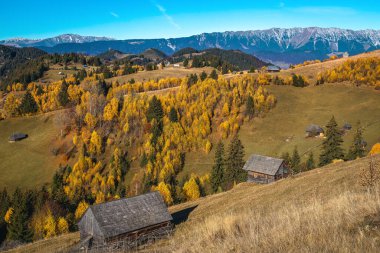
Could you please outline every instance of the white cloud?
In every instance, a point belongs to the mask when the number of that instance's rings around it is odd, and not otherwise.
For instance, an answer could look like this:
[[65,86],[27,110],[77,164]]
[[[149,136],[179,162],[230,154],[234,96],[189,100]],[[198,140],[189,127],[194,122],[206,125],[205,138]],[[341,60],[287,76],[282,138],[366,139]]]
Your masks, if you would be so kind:
[[166,9],[161,5],[157,3],[154,3],[153,1],[153,3],[155,6],[160,12],[167,20],[171,25],[178,29],[181,29],[181,27],[177,24],[173,18],[173,17],[168,14],[167,13]]
[[110,16],[111,15],[116,18],[119,18],[119,15],[118,14],[114,12],[110,12]]

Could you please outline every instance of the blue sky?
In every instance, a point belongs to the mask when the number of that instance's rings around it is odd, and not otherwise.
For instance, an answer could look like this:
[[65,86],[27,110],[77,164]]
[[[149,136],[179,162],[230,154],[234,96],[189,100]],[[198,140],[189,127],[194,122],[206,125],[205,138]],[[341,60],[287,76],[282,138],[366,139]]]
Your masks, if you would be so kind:
[[236,0],[232,1],[218,0],[192,0],[188,1],[170,0],[110,0],[106,1],[98,0],[67,0],[63,1],[45,0],[20,0],[16,1],[2,1],[0,11],[0,39],[17,37],[42,38],[54,36],[65,33],[74,33],[84,35],[106,36],[119,39],[154,38],[166,38],[187,36],[207,32],[213,32],[264,29],[275,27],[306,27],[310,26],[333,27],[356,29],[380,29],[380,1],[368,0],[361,1],[355,0],[314,1],[276,0]]

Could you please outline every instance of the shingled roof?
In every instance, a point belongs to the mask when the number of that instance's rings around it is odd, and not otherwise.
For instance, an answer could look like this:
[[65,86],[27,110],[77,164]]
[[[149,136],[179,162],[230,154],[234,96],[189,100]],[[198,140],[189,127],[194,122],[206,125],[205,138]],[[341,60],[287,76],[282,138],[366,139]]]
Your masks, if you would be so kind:
[[243,170],[249,171],[266,174],[269,175],[275,175],[284,161],[283,159],[274,158],[265,156],[257,155],[253,154],[246,163],[243,168]]
[[165,222],[171,221],[172,217],[168,211],[167,207],[160,193],[157,191],[134,197],[121,199],[91,206],[90,208],[104,236],[107,238],[131,232],[154,225],[155,225]]

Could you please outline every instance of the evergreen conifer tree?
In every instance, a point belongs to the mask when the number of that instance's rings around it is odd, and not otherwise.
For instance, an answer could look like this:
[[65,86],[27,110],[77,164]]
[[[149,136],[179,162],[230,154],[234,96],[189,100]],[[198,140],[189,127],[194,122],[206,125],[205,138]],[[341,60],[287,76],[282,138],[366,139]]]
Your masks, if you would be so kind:
[[215,69],[210,73],[209,77],[216,80],[218,79],[218,75]]
[[28,90],[23,97],[20,105],[18,109],[19,109],[20,114],[24,114],[35,113],[38,111],[38,106],[35,100],[32,95]]
[[246,116],[250,117],[248,118],[251,119],[252,119],[254,115],[254,101],[252,97],[253,96],[248,95],[248,97],[246,103]]
[[294,173],[298,173],[301,172],[301,159],[299,154],[298,151],[297,147],[295,147],[293,151],[292,157],[291,160],[291,166],[292,170]]
[[228,155],[226,162],[225,180],[225,189],[231,189],[234,183],[238,183],[246,180],[247,176],[246,172],[242,169],[245,163],[244,158],[244,148],[240,140],[236,134],[231,141],[231,142],[229,146]]
[[319,165],[322,166],[326,165],[330,163],[335,159],[342,159],[344,158],[344,154],[342,149],[341,146],[343,142],[341,134],[338,128],[338,126],[335,120],[334,116],[333,116],[326,127],[327,127],[326,136],[326,138],[323,143],[322,148],[322,152],[320,156],[320,160]]
[[365,156],[365,146],[364,144],[365,142],[363,138],[363,129],[361,126],[360,122],[358,122],[357,127],[357,129],[355,133],[353,143],[350,148],[347,155],[347,159],[349,160],[353,160],[357,158],[360,158]]
[[169,120],[172,122],[178,122],[178,118],[177,111],[174,107],[171,107],[171,109],[169,113]]
[[207,73],[204,71],[200,74],[200,78],[202,82],[203,81],[207,78]]
[[306,163],[306,170],[310,170],[315,168],[315,164],[313,152],[310,152],[309,155],[308,159]]
[[9,196],[6,189],[4,187],[4,189],[0,194],[0,245],[6,238],[7,229],[7,225],[4,219],[4,217],[6,213],[10,207],[10,201]]
[[60,92],[59,90],[58,96],[58,100],[61,106],[66,106],[69,101],[69,96],[67,90],[68,92],[68,86],[65,79],[62,82]]
[[210,182],[211,180],[211,186],[214,193],[218,191],[218,189],[222,186],[223,182],[224,168],[224,144],[220,141],[217,146],[216,149],[215,154],[214,165],[212,169]]
[[14,209],[13,213],[11,217],[10,222],[7,227],[8,234],[8,238],[11,240],[26,242],[31,242],[33,234],[28,225],[28,213],[29,213],[27,201],[26,196],[24,196],[19,188],[17,188],[14,193],[12,197],[12,206]]

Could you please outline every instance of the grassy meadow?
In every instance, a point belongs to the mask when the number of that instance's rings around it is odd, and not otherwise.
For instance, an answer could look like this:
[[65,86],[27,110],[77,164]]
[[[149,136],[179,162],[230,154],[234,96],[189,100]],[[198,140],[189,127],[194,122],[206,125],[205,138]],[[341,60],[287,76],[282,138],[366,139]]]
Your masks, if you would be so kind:
[[[346,122],[352,124],[353,130],[349,131],[344,137],[344,147],[347,151],[352,142],[356,124],[359,119],[365,128],[364,136],[369,148],[375,143],[380,141],[380,91],[365,87],[357,87],[347,84],[330,84],[332,85],[312,86],[304,88],[298,88],[287,86],[266,86],[266,88],[276,96],[278,101],[276,107],[273,109],[262,118],[256,118],[250,122],[246,122],[242,127],[239,134],[245,148],[246,158],[253,153],[278,157],[284,152],[292,152],[295,145],[305,160],[310,150],[314,153],[314,157],[317,161],[320,151],[320,146],[323,140],[322,138],[305,138],[305,130],[308,125],[313,124],[325,126],[333,114],[341,127]],[[211,170],[213,163],[213,151],[208,156],[203,152],[194,152],[187,155],[185,169],[181,174],[187,174],[192,172],[201,173],[205,173]]]
[[[47,113],[49,114],[21,118],[7,119],[0,122],[0,188],[6,187],[11,190],[18,186],[29,188],[41,185],[50,181],[59,163],[58,158],[53,155],[50,150],[52,145],[57,138],[59,131],[55,126],[53,113]],[[8,139],[10,135],[17,132],[21,132],[29,135],[28,138],[16,143],[9,143]]]

